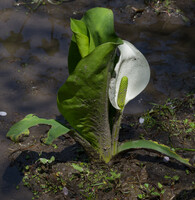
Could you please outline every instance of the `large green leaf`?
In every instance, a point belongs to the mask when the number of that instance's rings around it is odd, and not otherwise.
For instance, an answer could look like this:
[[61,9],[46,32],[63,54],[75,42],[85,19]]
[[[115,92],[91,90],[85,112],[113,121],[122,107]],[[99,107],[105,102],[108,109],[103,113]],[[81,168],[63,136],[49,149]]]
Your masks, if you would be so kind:
[[110,76],[111,76],[110,71],[111,66],[113,63],[114,53],[116,48],[118,44],[110,43],[106,43],[99,46],[90,54],[81,60],[77,66],[74,71],[68,78],[64,85],[59,89],[57,102],[59,110],[65,118],[76,131],[89,142],[91,143],[94,148],[102,150],[109,151],[111,143],[110,138],[111,140],[108,111],[108,91]]
[[29,128],[30,128],[39,124],[44,124],[52,126],[48,132],[48,134],[44,141],[46,144],[50,144],[58,137],[70,131],[71,130],[67,128],[58,122],[52,119],[46,119],[40,118],[32,114],[29,114],[23,119],[12,126],[8,132],[6,136],[12,140],[16,142],[23,136],[28,136],[29,134]]
[[104,8],[98,7],[97,8],[93,8],[87,11],[84,15],[82,19],[80,20],[71,19],[71,29],[73,33],[73,35],[70,46],[68,58],[68,63],[69,73],[71,74],[74,70],[76,66],[81,59],[81,58],[87,56],[87,50],[89,55],[97,46],[98,46],[105,43],[110,42],[121,44],[123,43],[121,39],[120,38],[116,36],[114,29],[114,19],[112,10]]
[[185,165],[191,166],[190,162],[189,164],[189,159],[185,159],[183,158],[175,152],[170,149],[171,148],[167,146],[162,144],[157,144],[159,143],[149,140],[138,140],[136,141],[131,141],[125,142],[120,145],[119,145],[118,149],[118,153],[119,153],[126,150],[133,149],[140,149],[138,148],[150,149],[154,150],[166,155],[175,159],[182,163],[187,164]]
[[86,12],[81,20],[85,23],[89,33],[90,41],[90,52],[94,50],[93,49],[101,44],[108,42],[119,43],[123,43],[121,39],[115,34],[114,27],[114,19],[112,10],[106,8],[96,7],[98,8],[93,8],[89,10]]

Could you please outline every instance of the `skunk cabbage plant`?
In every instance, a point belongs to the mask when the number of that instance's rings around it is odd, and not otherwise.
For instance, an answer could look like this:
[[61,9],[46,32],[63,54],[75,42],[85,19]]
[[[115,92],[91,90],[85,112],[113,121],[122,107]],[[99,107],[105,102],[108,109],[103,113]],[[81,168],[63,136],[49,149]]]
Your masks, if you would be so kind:
[[144,140],[128,141],[122,143],[118,143],[119,132],[123,111],[126,104],[144,90],[148,83],[150,78],[150,69],[147,61],[140,51],[129,42],[121,39],[115,34],[114,25],[113,14],[111,10],[104,8],[94,8],[87,11],[84,15],[81,20],[71,19],[71,29],[73,33],[69,50],[68,61],[69,76],[58,92],[57,101],[58,108],[60,112],[73,128],[69,129],[54,120],[41,119],[31,114],[25,117],[24,119],[12,126],[6,136],[17,142],[21,135],[29,135],[29,127],[39,124],[50,124],[51,128],[45,141],[46,144],[51,144],[54,139],[66,133],[70,135],[81,144],[93,160],[103,161],[107,163],[117,154],[123,151],[130,149],[142,148],[155,150],[175,159],[185,164],[190,166],[189,160],[181,157],[173,151],[167,146],[156,143],[158,142]]

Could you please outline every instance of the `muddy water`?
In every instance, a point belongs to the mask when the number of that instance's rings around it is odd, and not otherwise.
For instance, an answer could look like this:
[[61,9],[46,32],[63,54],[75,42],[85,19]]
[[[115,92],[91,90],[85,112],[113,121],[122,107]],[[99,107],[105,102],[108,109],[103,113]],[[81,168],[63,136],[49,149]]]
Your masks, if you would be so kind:
[[49,5],[39,8],[35,13],[29,13],[27,9],[14,6],[15,0],[1,0],[0,3],[0,105],[0,111],[8,112],[6,117],[0,117],[0,200],[23,199],[27,200],[32,198],[31,194],[25,187],[18,190],[15,189],[17,184],[21,181],[22,176],[15,167],[10,165],[9,150],[12,146],[10,141],[5,138],[6,133],[11,125],[29,113],[34,113],[41,117],[54,118],[59,115],[56,105],[56,95],[57,91],[60,86],[68,76],[67,67],[67,60],[68,48],[71,36],[71,32],[69,26],[69,21],[70,17],[80,18],[82,13],[92,7],[101,6],[112,8],[115,14],[116,23],[115,25],[117,34],[121,37],[133,43],[146,57],[151,67],[151,80],[146,90],[129,104],[125,110],[126,114],[141,113],[149,107],[149,102],[162,102],[169,97],[178,97],[190,92],[194,89],[195,81],[195,59],[194,55],[195,45],[195,27],[188,23],[184,23],[181,18],[176,17],[172,18],[164,15],[159,17],[155,16],[148,11],[144,12],[142,16],[132,19],[130,17],[128,2],[132,2],[132,6],[144,7],[143,1],[101,1],[103,2],[82,0],[68,1],[60,6],[55,6]]

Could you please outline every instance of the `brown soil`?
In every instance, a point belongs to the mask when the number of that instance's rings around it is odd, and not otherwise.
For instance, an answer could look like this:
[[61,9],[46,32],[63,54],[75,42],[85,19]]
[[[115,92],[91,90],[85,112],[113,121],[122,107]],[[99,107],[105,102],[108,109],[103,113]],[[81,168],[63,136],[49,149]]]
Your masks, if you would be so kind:
[[[91,163],[82,148],[71,139],[68,135],[58,138],[53,146],[47,146],[41,143],[42,138],[35,133],[39,127],[31,129],[32,134],[25,142],[13,145],[11,157],[13,161],[13,165],[17,166],[23,174],[23,184],[27,186],[33,193],[35,198],[40,199],[106,199],[137,199],[190,200],[195,199],[195,176],[194,169],[185,166],[172,159],[166,162],[164,155],[155,152],[143,150],[135,150],[123,153],[114,158],[109,165],[93,163]],[[191,163],[194,163],[194,153],[191,151],[185,151],[181,148],[192,149],[195,145],[194,132],[194,110],[195,102],[194,95],[189,95],[182,99],[170,99],[163,105],[155,105],[152,109],[141,116],[132,117],[124,116],[124,118],[120,134],[120,142],[129,139],[135,140],[140,138],[151,139],[170,146],[176,149],[179,154],[184,157],[191,158]],[[38,158],[46,158],[49,160],[52,156],[56,157],[54,162],[43,164]],[[140,117],[145,119],[143,124],[138,123]],[[47,130],[47,127],[42,127],[43,132]]]

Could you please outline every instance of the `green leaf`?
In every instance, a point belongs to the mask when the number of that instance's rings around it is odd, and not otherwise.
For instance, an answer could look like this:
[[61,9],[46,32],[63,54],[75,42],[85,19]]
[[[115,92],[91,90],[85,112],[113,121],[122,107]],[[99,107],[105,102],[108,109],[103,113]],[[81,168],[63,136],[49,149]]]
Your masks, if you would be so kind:
[[89,53],[89,40],[87,28],[84,22],[80,20],[71,19],[71,30],[73,31],[75,40],[78,46],[78,47],[81,57],[84,57],[88,55]]
[[108,118],[108,92],[110,72],[111,65],[113,64],[112,60],[117,44],[109,43],[105,43],[105,44],[98,46],[92,53],[81,60],[72,74],[68,78],[65,84],[59,89],[57,102],[59,110],[65,118],[76,131],[96,148],[99,148],[99,143],[105,147],[110,146],[110,130]]
[[156,192],[151,192],[151,195],[156,196],[160,196],[160,193]]
[[82,58],[78,47],[75,39],[74,36],[73,36],[71,41],[69,50],[68,59],[68,66],[69,74],[72,74],[78,63],[81,59]]
[[163,188],[163,185],[162,184],[158,182],[158,188],[161,189]]
[[144,198],[144,195],[140,194],[139,194],[136,196],[140,199]]
[[44,124],[52,126],[48,132],[48,134],[44,141],[46,144],[50,144],[58,137],[70,131],[71,130],[67,128],[58,122],[52,119],[46,119],[40,118],[32,114],[29,114],[23,119],[12,126],[8,132],[6,136],[12,140],[16,142],[23,136],[28,136],[29,134],[29,128],[30,128],[39,124]]
[[186,165],[191,166],[190,162],[189,164],[189,159],[182,158],[182,157],[170,149],[171,148],[167,146],[162,144],[157,144],[159,143],[149,140],[138,140],[136,141],[131,141],[125,142],[120,145],[119,145],[118,149],[118,153],[126,150],[133,149],[137,149],[142,148],[147,149],[151,149],[159,152],[173,158]]
[[55,157],[53,156],[49,159],[43,158],[39,158],[39,161],[43,164],[47,164],[47,163],[51,164],[54,160],[55,162]]
[[68,64],[69,74],[73,72],[77,65],[80,60],[84,57],[89,54],[98,46],[105,43],[110,42],[121,44],[123,43],[121,39],[120,38],[116,36],[114,29],[114,19],[112,10],[104,8],[102,8],[96,7],[98,8],[93,8],[87,11],[84,15],[82,19],[80,20],[71,19],[71,28],[73,32],[73,36],[71,42],[69,50],[68,60]]
[[55,161],[55,157],[53,155],[48,161],[48,163],[53,163],[51,162]]
[[44,164],[48,163],[48,159],[44,158],[41,158],[39,159],[42,164]]
[[84,170],[82,167],[74,163],[72,163],[72,167],[76,170],[80,172],[83,172]]
[[163,177],[166,179],[171,179],[171,177],[166,175]]
[[149,188],[149,184],[147,183],[144,184],[145,188],[149,189],[147,188]]
[[89,32],[90,40],[90,48],[90,52],[93,51],[94,48],[102,44],[109,42],[118,43],[122,44],[123,43],[121,39],[115,34],[114,25],[114,18],[112,10],[106,8],[96,7],[98,8],[93,8],[87,11],[84,15],[82,19],[82,20],[86,25],[87,28]]
[[179,179],[179,176],[175,175],[174,177],[173,175],[173,179],[176,181],[180,180]]

